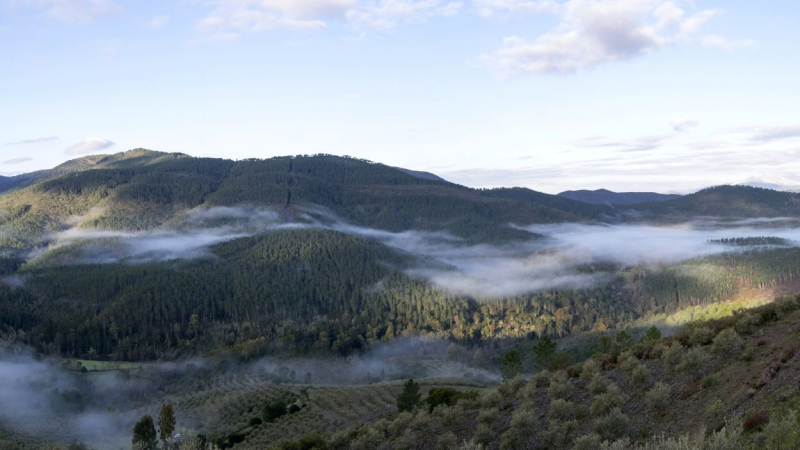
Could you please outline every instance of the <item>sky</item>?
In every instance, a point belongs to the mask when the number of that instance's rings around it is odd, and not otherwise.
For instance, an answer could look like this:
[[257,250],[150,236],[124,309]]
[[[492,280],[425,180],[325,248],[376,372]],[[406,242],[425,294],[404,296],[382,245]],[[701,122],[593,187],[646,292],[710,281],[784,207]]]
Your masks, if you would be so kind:
[[438,174],[454,182],[476,187],[521,186],[551,193],[580,188],[687,193],[711,185],[744,183],[800,189],[800,59],[798,54],[800,3],[788,0],[229,0],[0,0],[0,175],[12,175],[51,167],[78,156],[141,148],[234,159],[320,153],[347,155]]

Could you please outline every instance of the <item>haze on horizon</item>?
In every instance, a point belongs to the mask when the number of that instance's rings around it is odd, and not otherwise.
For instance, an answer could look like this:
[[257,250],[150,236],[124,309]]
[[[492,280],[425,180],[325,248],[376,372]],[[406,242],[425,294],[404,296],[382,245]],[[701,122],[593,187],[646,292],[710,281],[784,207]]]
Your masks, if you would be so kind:
[[0,0],[0,49],[5,69],[0,75],[0,176],[49,168],[74,157],[140,148],[234,159],[317,153],[350,155],[400,167],[433,172],[451,181],[475,187],[522,186],[546,192],[604,188],[620,191],[690,192],[710,185],[748,182],[796,189],[800,184],[800,123],[796,83],[800,68],[793,57],[800,32],[793,23],[800,6],[785,0],[756,3],[743,0],[272,0],[213,0],[201,2],[137,2],[118,0]]

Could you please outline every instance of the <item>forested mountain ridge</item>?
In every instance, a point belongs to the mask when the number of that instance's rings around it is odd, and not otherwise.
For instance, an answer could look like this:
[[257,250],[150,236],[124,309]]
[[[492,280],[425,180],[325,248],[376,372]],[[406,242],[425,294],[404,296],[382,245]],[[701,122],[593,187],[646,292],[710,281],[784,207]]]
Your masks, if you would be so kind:
[[506,226],[510,223],[521,225],[585,219],[576,209],[484,195],[479,191],[436,179],[421,178],[384,165],[356,159],[323,155],[236,161],[193,157],[142,150],[136,150],[106,157],[88,157],[68,162],[54,169],[50,175],[34,177],[27,182],[43,179],[28,186],[0,194],[0,224],[4,231],[0,248],[25,248],[41,244],[46,234],[62,230],[71,222],[84,229],[123,230],[132,231],[154,229],[190,208],[248,204],[285,210],[289,221],[294,219],[293,213],[297,207],[324,207],[346,219],[361,225],[395,231],[414,229],[447,231],[457,236],[474,240],[526,238],[531,234]]
[[557,196],[594,204],[628,205],[641,203],[667,201],[676,199],[681,197],[680,195],[670,194],[662,194],[651,192],[615,192],[604,189],[596,190],[575,190],[560,192]]
[[[321,352],[347,354],[401,334],[437,336],[476,345],[499,339],[554,336],[627,327],[689,311],[725,310],[743,289],[765,290],[794,283],[800,273],[797,248],[745,249],[667,264],[630,264],[597,258],[583,261],[575,249],[553,250],[546,238],[520,228],[526,225],[653,218],[660,220],[688,220],[732,205],[733,210],[720,216],[792,215],[794,195],[742,187],[720,187],[663,203],[635,205],[635,209],[591,204],[521,188],[473,189],[430,177],[421,178],[392,167],[353,158],[320,155],[234,161],[137,150],[110,156],[82,158],[60,166],[65,173],[0,195],[0,321],[7,332],[22,332],[37,349],[62,355],[122,359],[170,358],[195,352],[230,350],[245,356],[270,352]],[[197,239],[206,243],[194,247],[190,255],[168,251]],[[465,260],[463,268],[446,266]]]
[[672,217],[683,218],[697,216],[717,217],[734,219],[739,218],[761,218],[794,217],[800,216],[800,194],[747,186],[733,186],[725,185],[705,189],[677,199],[662,202],[631,205],[632,209],[650,216]]

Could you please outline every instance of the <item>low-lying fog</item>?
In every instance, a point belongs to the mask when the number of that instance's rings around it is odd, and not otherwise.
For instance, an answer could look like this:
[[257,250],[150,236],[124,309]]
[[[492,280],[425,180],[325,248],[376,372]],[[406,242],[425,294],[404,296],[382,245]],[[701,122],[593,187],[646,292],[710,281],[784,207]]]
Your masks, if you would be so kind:
[[[499,378],[495,372],[472,366],[473,351],[449,342],[428,338],[400,338],[388,343],[379,343],[366,353],[345,358],[265,358],[246,363],[224,358],[198,358],[181,362],[143,364],[140,368],[123,371],[114,370],[81,374],[72,363],[57,359],[46,361],[37,360],[28,349],[6,345],[0,340],[0,431],[12,431],[24,437],[38,437],[53,441],[68,442],[76,438],[94,448],[129,448],[133,424],[145,413],[157,418],[160,405],[168,400],[174,402],[179,429],[184,427],[207,434],[235,431],[223,423],[219,406],[236,397],[275,384],[287,392],[299,392],[299,385],[361,385],[413,378],[456,378],[480,384],[496,382]],[[228,387],[238,386],[242,391],[230,392]]]
[[[83,247],[80,262],[107,263],[122,261],[133,263],[205,256],[211,245],[240,237],[287,228],[324,228],[373,239],[400,250],[444,263],[438,267],[428,264],[407,268],[408,275],[424,278],[444,289],[478,298],[492,298],[518,295],[544,289],[565,287],[586,288],[596,285],[609,277],[607,273],[577,270],[589,264],[604,262],[630,266],[638,264],[669,264],[717,253],[743,250],[708,241],[726,238],[764,236],[780,237],[793,242],[800,241],[800,222],[794,219],[774,218],[719,222],[708,219],[668,226],[633,224],[561,224],[533,225],[520,228],[546,237],[538,238],[532,233],[530,241],[506,245],[472,244],[442,232],[408,231],[396,233],[348,224],[328,211],[317,209],[300,214],[297,221],[287,222],[282,213],[254,207],[217,207],[190,211],[170,228],[141,233],[120,233],[84,230],[75,228],[53,236],[53,247],[94,238],[94,245]],[[100,239],[114,237],[107,243]]]

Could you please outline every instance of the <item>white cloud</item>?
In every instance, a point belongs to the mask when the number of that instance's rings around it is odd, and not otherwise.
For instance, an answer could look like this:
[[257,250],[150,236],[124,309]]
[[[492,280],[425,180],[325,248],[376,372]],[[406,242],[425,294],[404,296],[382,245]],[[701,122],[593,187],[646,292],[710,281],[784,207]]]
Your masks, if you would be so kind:
[[670,122],[670,126],[677,132],[687,132],[693,130],[699,126],[699,121],[689,118],[678,118]]
[[150,28],[160,28],[166,25],[171,19],[169,15],[161,15],[163,16],[159,16],[155,17],[148,22],[147,25]]
[[75,144],[66,149],[65,153],[69,155],[78,155],[92,153],[105,150],[115,145],[112,141],[96,137],[90,137],[81,142]]
[[119,5],[111,0],[11,0],[11,4],[17,6],[28,6],[44,10],[46,15],[52,19],[64,22],[90,22],[103,15],[111,13],[119,9]]
[[357,27],[382,28],[390,28],[403,21],[418,21],[438,16],[445,17],[457,14],[463,6],[462,2],[441,0],[256,0],[216,0],[214,9],[198,23],[201,29],[212,33],[225,34],[262,31],[281,27],[303,29],[325,29],[330,21],[337,21],[350,24]]
[[17,158],[13,158],[2,162],[2,164],[12,165],[13,164],[18,164],[30,161],[34,160],[33,159],[28,157],[19,157]]
[[35,144],[52,141],[60,139],[55,136],[47,136],[49,137],[36,138],[32,139],[28,139],[12,142],[5,143],[4,145],[8,146],[15,145],[24,145]]
[[743,40],[730,40],[714,34],[704,36],[701,40],[701,44],[708,48],[721,51],[731,51],[743,49],[746,50],[752,50],[756,48],[757,44],[755,41],[747,39]]
[[695,13],[689,13],[674,2],[663,0],[569,0],[560,8],[561,22],[556,31],[546,33],[532,40],[516,36],[506,37],[502,48],[490,55],[484,57],[484,61],[505,77],[529,73],[549,73],[566,74],[593,67],[606,63],[626,60],[657,51],[676,42],[691,40],[707,21],[717,14],[716,10],[701,10]]
[[560,5],[557,1],[539,0],[474,0],[473,3],[479,14],[485,17],[491,17],[501,13],[511,14],[528,13],[532,12],[537,13],[542,13],[546,12],[555,13],[560,10]]

